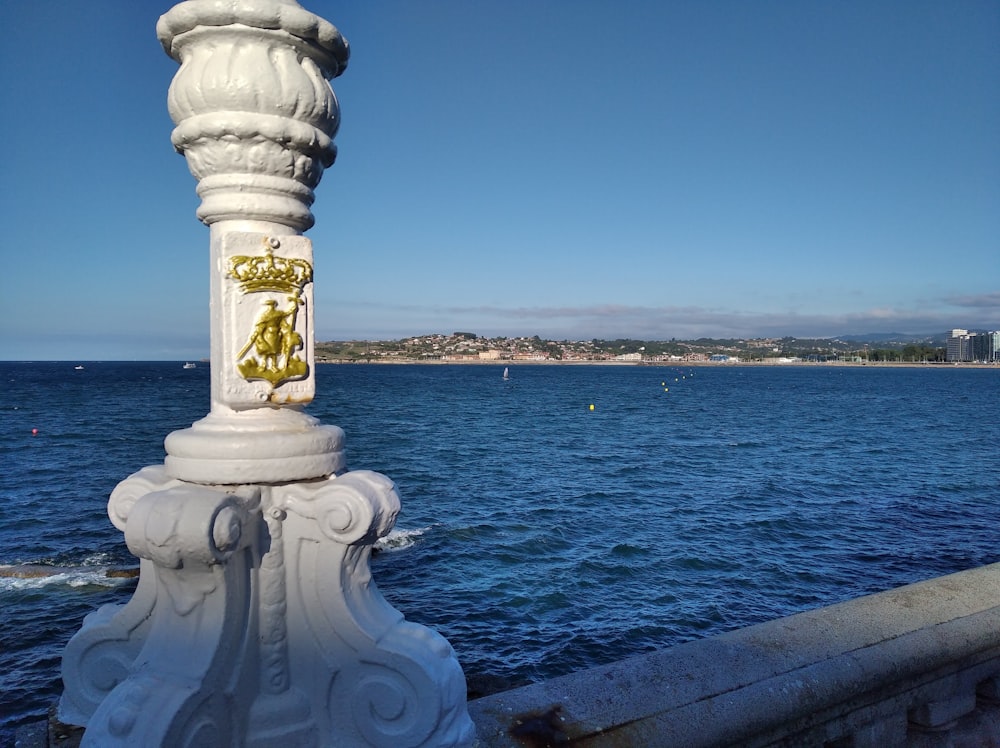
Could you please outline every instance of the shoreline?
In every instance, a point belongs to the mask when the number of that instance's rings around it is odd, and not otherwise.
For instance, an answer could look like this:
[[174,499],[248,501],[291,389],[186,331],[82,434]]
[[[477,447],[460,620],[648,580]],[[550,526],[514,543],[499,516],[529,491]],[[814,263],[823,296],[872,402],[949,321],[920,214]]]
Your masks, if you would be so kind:
[[518,366],[533,365],[578,366],[585,365],[602,366],[665,367],[769,367],[816,367],[893,368],[919,368],[936,369],[959,368],[1000,370],[1000,363],[956,362],[914,362],[786,361],[757,360],[743,361],[623,361],[594,359],[590,360],[563,360],[555,359],[533,360],[455,360],[398,358],[373,358],[361,360],[317,360],[316,365],[357,365],[362,364],[385,365],[456,365],[487,366]]

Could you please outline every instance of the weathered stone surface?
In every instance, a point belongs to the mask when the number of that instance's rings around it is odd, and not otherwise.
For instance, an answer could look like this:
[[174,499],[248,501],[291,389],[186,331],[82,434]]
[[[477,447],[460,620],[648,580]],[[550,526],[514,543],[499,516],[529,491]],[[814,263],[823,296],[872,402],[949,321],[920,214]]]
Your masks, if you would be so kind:
[[1000,672],[1000,563],[815,610],[470,702],[470,709],[484,747],[529,745],[513,736],[513,730],[544,715],[549,729],[558,728],[574,745],[627,746],[823,745],[829,744],[896,746],[926,739],[916,725],[907,723],[907,714],[954,720],[971,734],[989,734],[998,711],[984,699],[969,701],[979,683],[987,689]]

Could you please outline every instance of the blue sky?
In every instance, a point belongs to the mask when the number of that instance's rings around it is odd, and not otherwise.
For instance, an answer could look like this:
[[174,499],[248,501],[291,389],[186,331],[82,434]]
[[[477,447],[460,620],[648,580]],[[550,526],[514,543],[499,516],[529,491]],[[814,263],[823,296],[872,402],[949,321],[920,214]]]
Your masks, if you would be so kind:
[[[564,339],[823,336],[871,332],[935,333],[954,327],[1000,329],[1000,5],[989,1],[635,0],[367,0],[302,2],[337,26],[353,46],[350,66],[333,84],[342,108],[338,162],[323,176],[314,210],[317,339],[389,339],[437,331]],[[19,0],[0,3],[0,99],[2,255],[0,337],[6,359],[190,359],[208,354],[208,230],[196,220],[195,182],[172,146],[165,96],[176,67],[155,39],[155,22],[172,3],[149,0]]]

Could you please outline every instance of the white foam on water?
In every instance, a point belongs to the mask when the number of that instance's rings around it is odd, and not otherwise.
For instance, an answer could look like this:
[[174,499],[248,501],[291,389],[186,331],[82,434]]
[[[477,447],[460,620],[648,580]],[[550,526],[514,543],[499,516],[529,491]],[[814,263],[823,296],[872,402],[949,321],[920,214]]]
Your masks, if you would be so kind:
[[417,540],[421,536],[431,529],[431,527],[414,529],[394,529],[387,535],[378,539],[374,545],[375,550],[382,552],[392,552],[402,550],[411,547]]
[[[129,578],[107,576],[108,569],[104,567],[78,567],[80,568],[60,569],[53,574],[24,576],[8,575],[0,576],[0,594],[7,592],[30,590],[42,590],[48,588],[66,587],[75,588],[94,586],[109,588],[118,587],[129,582]],[[8,570],[14,567],[3,567]]]
[[112,565],[114,558],[112,554],[103,550],[102,552],[95,552],[84,557],[80,562],[80,566],[86,567],[99,566],[103,567]]

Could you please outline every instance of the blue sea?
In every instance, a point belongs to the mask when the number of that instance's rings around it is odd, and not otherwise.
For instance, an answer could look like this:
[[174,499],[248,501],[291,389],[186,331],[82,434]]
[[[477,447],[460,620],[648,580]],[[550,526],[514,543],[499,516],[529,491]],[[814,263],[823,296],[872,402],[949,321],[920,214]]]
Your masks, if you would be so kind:
[[[395,529],[372,559],[373,574],[384,596],[409,618],[436,628],[454,645],[474,695],[491,692],[880,590],[1000,560],[1000,368],[798,366],[645,366],[517,365],[504,382],[501,365],[320,365],[312,414],[346,430],[349,466],[383,472],[397,483],[404,505]],[[181,363],[44,363],[0,363],[5,398],[0,414],[0,566],[57,566],[52,577],[0,578],[0,745],[10,741],[14,725],[43,716],[60,692],[60,651],[87,613],[105,603],[127,601],[135,580],[107,578],[105,571],[136,565],[106,514],[107,498],[117,482],[146,465],[162,463],[164,435],[204,416],[209,408],[209,367],[183,369]]]

